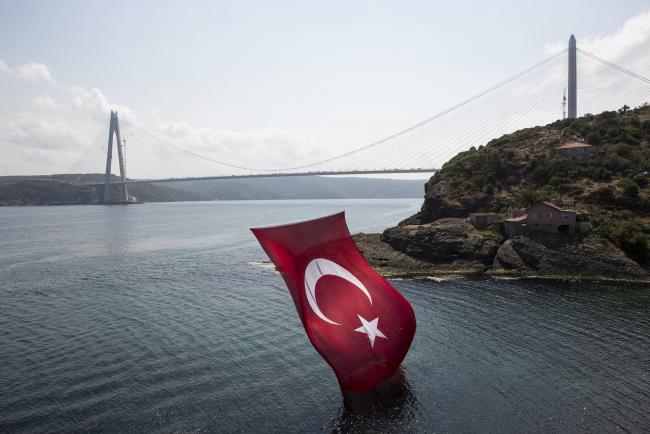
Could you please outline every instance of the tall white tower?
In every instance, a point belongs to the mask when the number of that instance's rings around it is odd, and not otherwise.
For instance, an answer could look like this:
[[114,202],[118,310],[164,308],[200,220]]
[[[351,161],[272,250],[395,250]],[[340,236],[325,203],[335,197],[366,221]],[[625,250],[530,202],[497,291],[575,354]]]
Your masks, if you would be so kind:
[[569,40],[569,46],[568,53],[569,57],[568,66],[568,118],[573,119],[577,117],[577,79],[576,56],[576,39],[572,34]]
[[110,116],[109,138],[108,143],[104,190],[104,203],[107,204],[111,203],[112,192],[111,175],[113,140],[114,134],[117,141],[116,145],[118,150],[118,154],[121,180],[122,180],[122,195],[121,199],[124,203],[128,203],[128,195],[126,183],[126,167],[121,140],[118,116],[117,112],[111,111]]

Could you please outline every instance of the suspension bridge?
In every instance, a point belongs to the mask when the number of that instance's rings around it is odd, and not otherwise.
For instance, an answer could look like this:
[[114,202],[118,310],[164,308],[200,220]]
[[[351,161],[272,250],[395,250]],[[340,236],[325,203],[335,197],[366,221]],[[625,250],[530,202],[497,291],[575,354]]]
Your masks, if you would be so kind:
[[[197,152],[190,142],[185,146],[118,117],[118,113],[111,111],[108,129],[109,136],[107,148],[101,147],[106,156],[104,183],[87,183],[83,185],[103,186],[103,203],[128,203],[136,200],[128,195],[128,185],[136,183],[157,183],[264,177],[389,174],[408,173],[434,173],[456,154],[473,146],[485,145],[490,139],[519,129],[549,123],[562,118],[575,119],[579,114],[594,113],[647,103],[650,99],[650,79],[578,48],[572,34],[567,48],[483,91],[416,124],[374,142],[308,163],[285,166],[273,164],[268,167],[253,167],[213,157],[215,152]],[[131,133],[137,133],[139,146],[147,139],[152,150],[155,145],[176,153],[174,158],[166,158],[169,169],[173,174],[177,160],[187,158],[204,168],[218,166],[220,173],[183,177],[155,178],[128,178],[126,174],[126,141],[122,136],[120,121]],[[105,135],[106,126],[101,131],[82,153],[68,173],[74,172]],[[114,143],[118,153],[119,177],[111,175]],[[275,156],[265,155],[263,148],[256,157],[260,160],[276,160]],[[137,167],[146,167],[153,163],[145,158],[137,162]],[[195,136],[195,140],[206,140]]]

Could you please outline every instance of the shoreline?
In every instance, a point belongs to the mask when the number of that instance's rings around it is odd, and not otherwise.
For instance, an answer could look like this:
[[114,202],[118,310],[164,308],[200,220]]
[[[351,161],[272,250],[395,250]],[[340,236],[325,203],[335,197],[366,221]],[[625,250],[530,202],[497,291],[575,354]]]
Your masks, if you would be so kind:
[[457,278],[474,279],[502,279],[565,282],[608,282],[642,284],[650,284],[650,277],[622,276],[618,277],[605,275],[554,273],[531,273],[515,270],[496,269],[489,265],[475,261],[462,260],[431,262],[424,261],[407,255],[395,249],[387,243],[381,240],[380,234],[369,234],[359,233],[352,236],[360,251],[375,271],[383,277],[391,279],[453,279]]
[[460,271],[454,272],[453,271],[436,273],[390,272],[373,267],[381,276],[387,279],[437,280],[469,279],[484,280],[494,279],[497,280],[528,280],[558,282],[582,282],[603,283],[608,282],[638,284],[650,284],[650,279],[639,279],[615,278],[603,276],[561,275],[544,275],[513,273],[487,272],[483,273],[464,272]]

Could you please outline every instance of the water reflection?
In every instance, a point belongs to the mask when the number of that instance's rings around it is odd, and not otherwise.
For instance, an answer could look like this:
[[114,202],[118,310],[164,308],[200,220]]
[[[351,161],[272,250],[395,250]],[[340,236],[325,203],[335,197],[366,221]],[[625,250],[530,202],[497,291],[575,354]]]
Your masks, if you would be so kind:
[[340,416],[334,420],[331,427],[333,432],[365,433],[388,432],[408,432],[415,428],[415,416],[417,412],[417,398],[410,385],[402,368],[400,368],[394,375],[371,391],[366,393],[344,393]]

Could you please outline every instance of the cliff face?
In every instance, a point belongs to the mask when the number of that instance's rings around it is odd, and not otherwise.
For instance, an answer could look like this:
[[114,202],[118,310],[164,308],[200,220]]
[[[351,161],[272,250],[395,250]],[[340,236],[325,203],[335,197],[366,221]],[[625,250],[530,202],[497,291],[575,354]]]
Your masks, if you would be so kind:
[[490,231],[477,231],[466,219],[446,218],[431,223],[420,225],[405,225],[387,229],[383,234],[383,240],[397,250],[415,258],[431,262],[452,261],[458,260],[477,261],[484,264],[491,264],[502,239],[500,234]]
[[420,223],[427,223],[444,217],[466,217],[472,212],[497,211],[520,205],[526,200],[525,193],[535,191],[536,186],[530,176],[529,164],[532,158],[543,158],[552,153],[553,148],[560,145],[562,133],[560,127],[551,126],[523,130],[513,134],[504,136],[483,146],[459,154],[443,166],[442,170],[434,175],[425,186],[425,194]]
[[[447,218],[421,225],[403,225],[387,229],[382,235],[381,240],[405,255],[433,266],[441,266],[447,271],[454,269],[524,275],[549,276],[573,276],[641,279],[648,277],[647,272],[638,264],[609,243],[590,240],[586,241],[578,236],[569,236],[562,234],[534,233],[506,240],[494,227],[484,230],[477,230],[466,219],[454,218]],[[391,258],[383,267],[395,268]]]
[[495,271],[513,271],[518,273],[553,276],[574,276],[640,279],[648,277],[648,273],[634,261],[626,257],[610,246],[603,244],[586,244],[575,241],[561,235],[550,235],[539,233],[526,237],[518,236],[505,241],[499,248],[494,258],[493,267]]
[[358,234],[354,236],[355,241],[367,260],[380,272],[388,276],[433,276],[461,274],[497,276],[505,276],[600,279],[604,278],[648,281],[650,274],[635,262],[609,243],[585,243],[581,239],[560,234],[532,234],[505,240],[491,230],[477,231],[462,219],[447,218],[426,225],[404,225],[388,229],[381,236],[377,234]]

